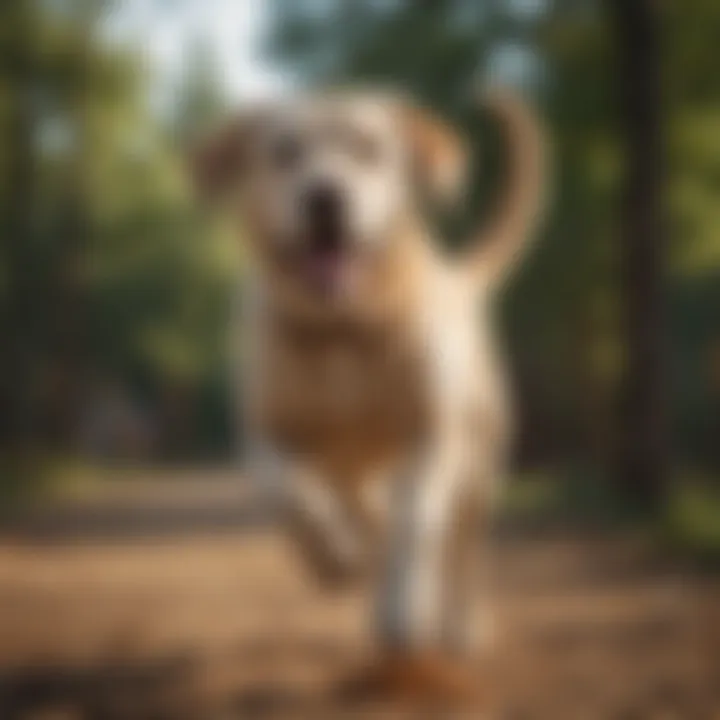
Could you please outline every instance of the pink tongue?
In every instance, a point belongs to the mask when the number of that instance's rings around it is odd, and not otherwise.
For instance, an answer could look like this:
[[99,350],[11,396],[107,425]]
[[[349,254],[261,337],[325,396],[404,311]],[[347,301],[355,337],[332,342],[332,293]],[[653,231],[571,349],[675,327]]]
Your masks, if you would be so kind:
[[321,253],[314,253],[307,259],[307,270],[312,282],[326,290],[337,290],[343,282],[344,276],[344,262],[341,254],[333,252],[325,252]]

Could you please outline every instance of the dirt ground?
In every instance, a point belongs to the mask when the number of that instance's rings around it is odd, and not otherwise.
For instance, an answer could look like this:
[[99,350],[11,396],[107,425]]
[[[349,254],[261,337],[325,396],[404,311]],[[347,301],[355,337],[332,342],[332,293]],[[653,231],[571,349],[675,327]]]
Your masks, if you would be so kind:
[[[450,717],[439,710],[427,715],[416,708],[386,707],[339,699],[335,690],[339,681],[372,653],[367,630],[367,592],[327,594],[310,584],[279,535],[259,520],[238,483],[228,483],[224,477],[188,477],[178,482],[132,482],[27,514],[6,525],[0,534],[0,719],[5,720],[86,720],[279,718]],[[563,720],[720,719],[720,601],[717,583],[656,555],[638,542],[587,531],[509,528],[501,532],[496,544],[496,639],[494,653],[477,668],[478,682],[486,689],[487,711],[471,710],[461,717]]]

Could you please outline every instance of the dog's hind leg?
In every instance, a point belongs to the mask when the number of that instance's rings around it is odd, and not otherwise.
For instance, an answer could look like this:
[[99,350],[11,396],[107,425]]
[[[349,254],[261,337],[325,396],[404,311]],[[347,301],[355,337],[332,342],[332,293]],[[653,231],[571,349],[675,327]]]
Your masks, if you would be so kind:
[[341,586],[363,574],[369,563],[369,548],[364,530],[359,524],[351,498],[337,491],[318,474],[306,468],[300,468],[296,466],[288,488],[288,499],[284,508],[284,520],[290,536],[317,578],[325,587]]
[[254,443],[251,458],[251,473],[257,484],[261,505],[281,522],[293,545],[317,579],[327,586],[337,585],[358,575],[367,565],[368,551],[366,534],[357,517],[349,497],[339,492],[328,478],[307,463],[276,450],[265,443]]

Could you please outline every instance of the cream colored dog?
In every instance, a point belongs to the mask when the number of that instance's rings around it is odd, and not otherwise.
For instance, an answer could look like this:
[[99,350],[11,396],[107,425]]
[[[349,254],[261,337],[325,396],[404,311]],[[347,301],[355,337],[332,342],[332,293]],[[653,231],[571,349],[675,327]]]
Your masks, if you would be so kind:
[[532,117],[520,102],[504,92],[489,93],[486,104],[501,124],[509,151],[507,185],[494,218],[465,255],[446,258],[432,238],[423,209],[433,202],[450,200],[462,184],[466,153],[456,135],[428,114],[392,96],[341,92],[276,103],[242,116],[214,135],[197,157],[201,187],[211,194],[223,193],[239,213],[250,250],[251,270],[243,296],[243,404],[255,473],[278,488],[291,527],[299,532],[300,544],[323,578],[337,578],[367,565],[372,557],[381,559],[376,628],[382,646],[409,654],[454,647],[473,636],[467,624],[468,569],[473,565],[471,529],[477,527],[505,463],[510,426],[503,374],[491,328],[492,297],[522,248],[538,213],[543,179],[541,136]]

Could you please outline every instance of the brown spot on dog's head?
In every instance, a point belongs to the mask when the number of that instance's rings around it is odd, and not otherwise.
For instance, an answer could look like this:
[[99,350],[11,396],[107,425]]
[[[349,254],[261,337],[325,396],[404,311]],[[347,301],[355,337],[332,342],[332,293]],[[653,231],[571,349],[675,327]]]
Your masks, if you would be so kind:
[[467,168],[467,150],[459,135],[448,125],[427,110],[410,105],[403,105],[400,114],[404,134],[410,147],[412,166],[418,188],[423,196],[444,204],[456,200],[464,182]]

